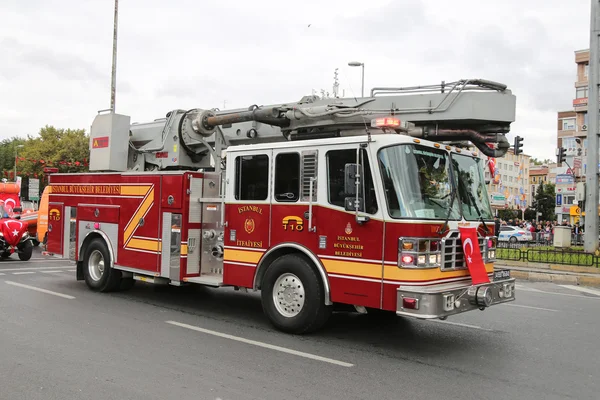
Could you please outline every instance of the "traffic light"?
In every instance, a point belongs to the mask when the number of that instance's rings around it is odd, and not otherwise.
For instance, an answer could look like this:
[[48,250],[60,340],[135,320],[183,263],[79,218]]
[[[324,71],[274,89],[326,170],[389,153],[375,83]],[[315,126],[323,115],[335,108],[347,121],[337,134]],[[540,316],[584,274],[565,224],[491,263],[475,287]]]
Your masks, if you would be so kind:
[[566,161],[566,149],[563,147],[559,147],[556,152],[557,158],[557,163],[559,164]]
[[577,150],[577,155],[580,156],[582,155],[582,150],[583,149],[579,148]]
[[523,148],[522,140],[523,142],[523,138],[519,136],[516,136],[514,140],[514,154],[517,155],[523,153],[522,146]]

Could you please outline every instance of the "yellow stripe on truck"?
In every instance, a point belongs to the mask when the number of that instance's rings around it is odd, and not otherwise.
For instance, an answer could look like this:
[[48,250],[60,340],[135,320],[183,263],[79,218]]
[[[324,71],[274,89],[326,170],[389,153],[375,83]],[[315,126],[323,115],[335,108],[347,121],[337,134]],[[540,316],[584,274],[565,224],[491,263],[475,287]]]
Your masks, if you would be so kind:
[[259,262],[262,256],[262,252],[252,251],[239,250],[229,249],[225,249],[224,254],[224,261],[242,262],[256,264]]

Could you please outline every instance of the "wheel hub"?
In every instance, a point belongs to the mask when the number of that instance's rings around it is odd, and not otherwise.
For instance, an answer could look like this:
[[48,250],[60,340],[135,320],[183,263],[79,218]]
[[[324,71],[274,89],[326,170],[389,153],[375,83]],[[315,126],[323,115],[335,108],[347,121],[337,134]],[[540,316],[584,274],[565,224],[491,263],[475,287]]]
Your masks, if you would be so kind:
[[305,301],[305,292],[303,284],[296,275],[289,273],[285,273],[278,278],[273,288],[273,301],[278,312],[285,317],[293,317],[297,315],[302,311]]
[[99,250],[94,250],[89,258],[89,265],[88,267],[91,278],[95,281],[99,281],[102,277],[104,272],[105,265],[104,264],[104,259],[102,254]]

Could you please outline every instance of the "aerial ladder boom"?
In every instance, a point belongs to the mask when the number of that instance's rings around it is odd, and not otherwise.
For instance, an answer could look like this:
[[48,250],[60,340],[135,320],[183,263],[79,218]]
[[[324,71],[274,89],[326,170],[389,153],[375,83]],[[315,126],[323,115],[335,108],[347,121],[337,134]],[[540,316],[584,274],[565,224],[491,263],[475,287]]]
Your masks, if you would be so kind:
[[504,84],[478,79],[464,80],[434,85],[398,88],[373,88],[368,98],[320,98],[316,96],[306,96],[295,102],[231,110],[207,109],[173,110],[163,118],[148,123],[130,124],[129,117],[118,114],[98,114],[92,125],[90,171],[112,171],[219,168],[222,151],[235,144],[263,143],[384,133],[384,131],[370,125],[373,118],[392,117],[400,119],[402,123],[395,129],[396,133],[441,142],[469,142],[489,157],[502,157],[511,146],[505,136],[515,118],[516,98]]

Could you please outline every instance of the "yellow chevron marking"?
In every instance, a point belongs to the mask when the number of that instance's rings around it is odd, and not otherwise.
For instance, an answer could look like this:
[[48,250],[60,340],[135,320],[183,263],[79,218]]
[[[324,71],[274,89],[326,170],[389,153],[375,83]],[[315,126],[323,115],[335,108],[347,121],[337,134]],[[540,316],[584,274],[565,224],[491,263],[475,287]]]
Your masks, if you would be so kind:
[[124,234],[124,243],[128,243],[138,226],[139,221],[142,217],[148,211],[152,204],[154,200],[154,190],[155,189],[151,188],[143,200],[141,205],[137,211],[129,222],[125,229]]

